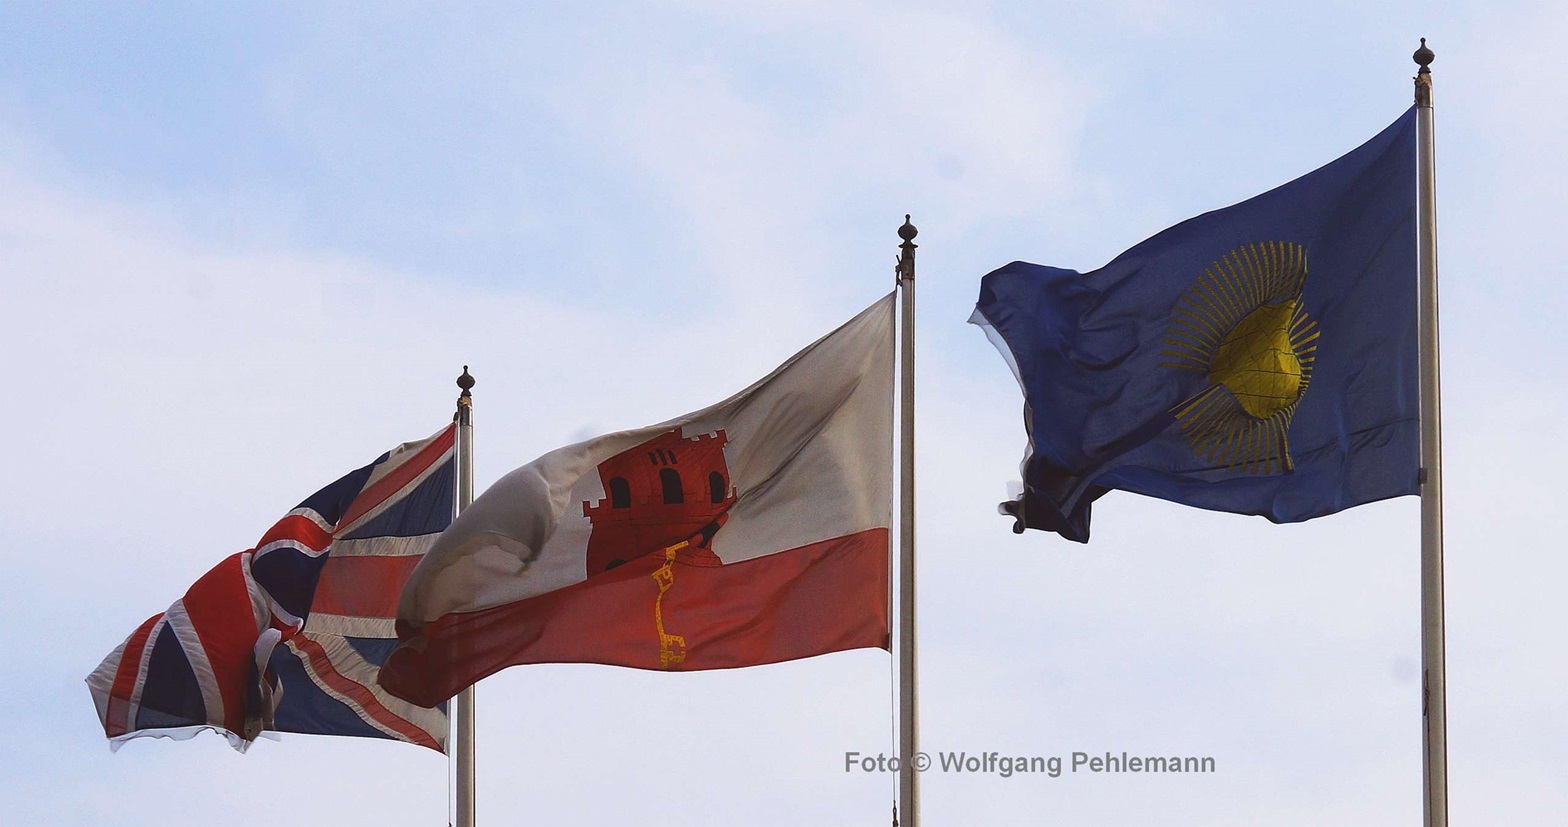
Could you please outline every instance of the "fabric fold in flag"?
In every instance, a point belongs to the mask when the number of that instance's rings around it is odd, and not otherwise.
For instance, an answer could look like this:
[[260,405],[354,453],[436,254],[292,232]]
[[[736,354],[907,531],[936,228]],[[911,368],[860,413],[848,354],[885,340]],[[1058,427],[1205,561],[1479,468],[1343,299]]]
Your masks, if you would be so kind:
[[273,526],[251,550],[231,555],[201,578],[168,610],[147,620],[86,679],[111,746],[142,735],[185,739],[204,729],[220,731],[241,751],[264,731],[380,737],[443,750],[447,727],[445,710],[415,706],[385,693],[375,679],[393,644],[396,601],[407,575],[428,547],[451,522],[454,506],[453,425],[428,438],[398,447],[318,491]]
[[1071,540],[1087,542],[1092,501],[1114,488],[1214,510],[1263,516],[1275,522],[1299,522],[1379,499],[1418,493],[1419,438],[1417,380],[1414,108],[1370,141],[1328,165],[1248,201],[1187,220],[1131,248],[1102,268],[1086,273],[1014,261],[984,277],[972,322],[984,327],[1023,387],[1029,445],[1023,465],[1023,494],[1002,507],[1024,527],[1054,531]]
[[799,353],[767,377],[722,403],[654,426],[613,433],[555,450],[503,477],[461,514],[410,575],[398,609],[399,644],[379,676],[390,693],[429,706],[510,665],[552,662],[594,663],[659,670],[704,670],[771,663],[855,648],[888,647],[889,536],[892,484],[893,298],[891,294]]

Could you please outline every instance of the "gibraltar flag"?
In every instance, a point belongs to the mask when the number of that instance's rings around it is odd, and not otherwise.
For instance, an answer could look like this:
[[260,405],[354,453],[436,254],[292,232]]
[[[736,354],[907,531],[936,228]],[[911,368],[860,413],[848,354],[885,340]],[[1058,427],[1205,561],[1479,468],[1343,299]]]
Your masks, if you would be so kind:
[[398,611],[399,644],[379,674],[381,683],[391,694],[431,707],[506,666],[529,663],[586,662],[662,670],[701,670],[765,664],[861,647],[887,647],[891,501],[894,302],[891,294],[798,354],[759,382],[720,404],[653,426],[609,434],[551,452],[503,477],[462,513],[419,563],[405,584]]

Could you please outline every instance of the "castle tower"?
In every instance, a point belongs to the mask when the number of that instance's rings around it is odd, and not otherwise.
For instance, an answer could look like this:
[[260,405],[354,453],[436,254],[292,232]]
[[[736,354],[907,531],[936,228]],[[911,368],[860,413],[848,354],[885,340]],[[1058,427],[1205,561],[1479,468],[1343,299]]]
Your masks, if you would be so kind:
[[706,535],[694,550],[703,555],[712,530],[736,500],[724,454],[727,437],[724,430],[683,439],[678,427],[603,462],[597,467],[606,498],[595,503],[583,502],[583,514],[593,522],[587,549],[587,573],[590,577],[636,558],[689,539],[700,532]]

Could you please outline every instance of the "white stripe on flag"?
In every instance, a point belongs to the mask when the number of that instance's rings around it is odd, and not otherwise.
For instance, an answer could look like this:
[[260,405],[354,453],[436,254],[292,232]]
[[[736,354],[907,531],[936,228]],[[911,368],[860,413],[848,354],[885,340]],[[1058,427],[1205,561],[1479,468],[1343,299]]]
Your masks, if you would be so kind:
[[[442,467],[455,450],[450,448],[402,487],[356,519],[351,524],[339,525],[333,533],[338,536],[349,534],[376,518],[395,505]],[[383,477],[413,458],[417,456],[419,450],[431,441],[433,437],[419,443],[401,446],[400,449],[408,448],[402,459],[393,458],[379,466],[361,490],[361,495]]]
[[408,537],[374,537],[335,541],[331,547],[331,556],[335,558],[350,557],[406,557],[423,555],[438,536],[440,532]]
[[[341,637],[311,635],[310,639],[326,653],[329,667],[341,677],[366,689],[387,712],[422,730],[438,742],[444,744],[448,717],[438,709],[418,707],[387,694],[376,682],[377,667],[365,660]],[[309,654],[301,649],[293,639],[285,644],[298,659],[315,685],[324,693],[348,707],[364,722],[393,739],[407,741],[407,737],[377,720],[353,699],[335,690],[317,669]]]
[[148,665],[157,639],[166,624],[167,613],[158,619],[150,629],[139,660],[135,681],[127,699],[125,727],[128,732],[133,732],[138,729],[137,722],[141,705],[141,699],[147,678]]
[[350,616],[313,612],[307,620],[307,631],[313,635],[334,635],[348,637],[386,639],[396,639],[395,622],[392,618],[378,618]]
[[163,621],[172,629],[182,648],[200,689],[206,710],[206,723],[222,727],[225,720],[225,707],[220,686],[205,649],[181,599],[169,607]]

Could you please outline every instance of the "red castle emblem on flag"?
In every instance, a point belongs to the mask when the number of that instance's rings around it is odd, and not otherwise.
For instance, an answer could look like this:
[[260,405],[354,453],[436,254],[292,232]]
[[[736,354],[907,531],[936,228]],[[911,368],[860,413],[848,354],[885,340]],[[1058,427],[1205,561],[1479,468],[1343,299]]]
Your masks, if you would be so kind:
[[582,502],[583,513],[593,523],[586,553],[587,575],[591,577],[649,553],[675,550],[670,547],[680,545],[679,557],[683,562],[716,564],[720,562],[707,547],[736,500],[723,450],[728,438],[724,430],[683,439],[678,427],[600,463],[598,471],[606,498],[595,503]]

